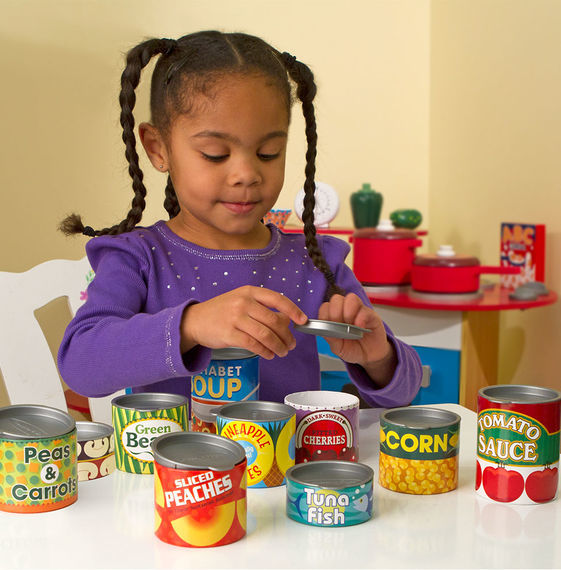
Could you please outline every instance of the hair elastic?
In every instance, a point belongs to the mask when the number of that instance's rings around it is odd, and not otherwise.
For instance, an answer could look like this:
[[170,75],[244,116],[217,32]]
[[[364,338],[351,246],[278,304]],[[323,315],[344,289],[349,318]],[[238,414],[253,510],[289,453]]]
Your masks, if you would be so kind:
[[163,55],[167,56],[171,54],[177,45],[177,40],[173,39],[162,38],[163,43],[164,41],[164,46]]
[[96,237],[96,231],[90,226],[85,226],[82,232],[82,234],[90,237]]

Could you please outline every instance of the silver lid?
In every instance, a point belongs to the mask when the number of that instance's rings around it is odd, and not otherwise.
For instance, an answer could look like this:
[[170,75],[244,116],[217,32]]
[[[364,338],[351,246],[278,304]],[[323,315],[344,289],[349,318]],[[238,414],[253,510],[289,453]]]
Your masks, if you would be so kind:
[[157,437],[151,444],[154,460],[162,466],[176,469],[195,470],[227,471],[232,469],[246,458],[245,449],[236,442],[214,434],[199,432],[174,432]]
[[453,412],[437,408],[423,407],[418,407],[407,407],[390,409],[383,412],[380,416],[380,421],[398,425],[408,428],[417,429],[423,429],[447,427],[452,425],[459,424],[461,419],[459,415]]
[[371,330],[348,324],[330,321],[314,319],[309,319],[308,322],[302,325],[294,325],[294,330],[304,333],[319,336],[346,339],[358,339],[362,338],[364,333],[371,332]]
[[76,428],[76,422],[72,417],[59,409],[36,405],[14,405],[0,408],[0,438],[22,440],[49,438],[64,436]]
[[336,461],[315,461],[297,464],[289,468],[286,473],[286,480],[304,485],[324,489],[341,489],[360,486],[372,481],[374,473],[371,467],[365,464],[346,461],[338,460]]
[[113,427],[105,423],[85,421],[76,421],[77,437],[77,441],[80,442],[90,441],[110,436],[113,434]]
[[121,395],[112,399],[111,404],[116,407],[141,411],[148,411],[172,408],[175,408],[183,405],[187,405],[187,397],[178,394],[158,393],[150,393],[138,393]]
[[539,386],[523,385],[493,385],[479,389],[479,395],[490,401],[500,403],[524,404],[527,403],[544,403],[553,402],[561,400],[561,393],[556,390]]
[[212,349],[211,354],[211,360],[232,360],[252,358],[258,355],[248,350],[240,348],[234,347],[227,347],[229,348]]
[[218,410],[218,416],[222,418],[233,420],[252,421],[263,422],[278,421],[288,419],[295,415],[296,411],[293,407],[282,403],[263,401],[244,401],[240,402],[235,402],[223,405]]

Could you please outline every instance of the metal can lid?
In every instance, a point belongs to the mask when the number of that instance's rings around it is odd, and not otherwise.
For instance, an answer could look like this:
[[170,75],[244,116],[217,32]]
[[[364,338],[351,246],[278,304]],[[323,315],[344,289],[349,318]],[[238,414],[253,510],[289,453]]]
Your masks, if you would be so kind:
[[80,442],[90,441],[111,436],[113,433],[113,427],[107,424],[99,422],[83,421],[76,421],[77,437],[77,441]]
[[183,405],[187,405],[187,397],[178,394],[160,393],[153,393],[148,392],[144,393],[137,393],[121,395],[112,399],[111,404],[116,407],[141,411],[148,411],[172,408],[178,407]]
[[371,332],[371,330],[352,325],[345,323],[314,319],[309,319],[304,325],[294,325],[294,330],[304,333],[319,336],[346,339],[358,339],[362,338],[364,333]]
[[63,436],[74,430],[76,426],[75,420],[68,414],[58,409],[50,407],[37,405],[14,405],[0,408],[0,438],[22,440],[49,438]]
[[151,444],[155,461],[163,466],[175,469],[196,470],[229,471],[246,459],[245,450],[239,443],[217,435],[203,432],[174,432],[157,437]]
[[263,401],[243,401],[225,404],[218,409],[218,416],[224,418],[231,420],[235,420],[265,422],[287,420],[296,414],[296,410],[291,406],[282,403]]
[[380,416],[380,420],[408,428],[419,429],[441,428],[461,423],[461,419],[459,415],[450,411],[436,408],[426,407],[404,407],[386,410]]
[[297,464],[289,468],[286,473],[286,480],[312,487],[323,489],[341,489],[351,487],[357,487],[372,481],[374,474],[373,469],[365,464],[347,461],[338,460],[336,461],[315,461]]
[[547,403],[561,400],[561,393],[556,390],[539,386],[525,385],[494,385],[481,388],[478,394],[490,401],[500,403],[524,404],[529,403]]
[[211,360],[232,360],[252,358],[258,355],[248,350],[242,348],[232,347],[227,347],[229,348],[212,349],[211,354]]

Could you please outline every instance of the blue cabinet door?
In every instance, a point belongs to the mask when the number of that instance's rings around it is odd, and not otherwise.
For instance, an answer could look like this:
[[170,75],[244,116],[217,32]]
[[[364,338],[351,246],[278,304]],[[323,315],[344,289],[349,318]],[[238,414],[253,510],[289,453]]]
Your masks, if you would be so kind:
[[455,350],[414,346],[413,348],[417,351],[423,365],[430,368],[429,386],[422,387],[411,404],[459,403],[460,358],[460,351]]

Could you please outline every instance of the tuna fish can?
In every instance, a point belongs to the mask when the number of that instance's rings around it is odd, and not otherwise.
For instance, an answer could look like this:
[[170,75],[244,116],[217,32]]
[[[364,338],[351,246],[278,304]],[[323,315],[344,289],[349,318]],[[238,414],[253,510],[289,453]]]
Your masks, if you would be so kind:
[[452,412],[436,408],[422,407],[407,407],[387,410],[380,415],[380,435],[379,480],[381,486],[390,490],[409,494],[426,495],[443,493],[456,489],[458,480],[458,463],[460,416]]
[[0,408],[0,510],[21,513],[28,513],[50,511],[62,508],[74,503],[77,499],[78,484],[77,479],[76,428],[74,419],[66,413],[54,408],[35,405],[14,405]]
[[216,412],[217,408],[229,402],[257,400],[259,392],[259,377],[258,356],[252,352],[239,348],[212,349],[212,359],[208,367],[200,373],[192,376],[191,381],[191,430],[205,432],[216,433]]
[[244,449],[238,444],[214,434],[187,432],[162,435],[152,442],[155,466],[155,534],[162,541],[178,546],[205,547],[225,545],[241,539],[246,533],[246,472],[247,462]]
[[340,527],[354,525],[368,521],[372,516],[373,494],[373,470],[365,464],[345,461],[319,461],[315,462],[298,464],[286,472],[286,511],[288,517],[298,522],[310,525],[324,527]]
[[257,487],[272,487],[283,485],[285,481],[285,473],[294,463],[295,409],[282,403],[258,401],[226,404],[219,409],[217,419],[217,430],[218,434],[241,444],[245,450],[248,465],[247,470],[248,486]]
[[355,395],[339,392],[318,390],[320,391],[306,391],[289,394],[285,398],[285,403],[295,408],[296,416],[295,462],[300,463],[319,460],[341,460],[358,461],[359,448],[358,443],[359,427],[358,423],[359,407],[359,400]]
[[559,477],[558,470],[559,466],[561,395],[557,390],[535,386],[513,385],[495,385],[480,389],[478,397],[478,429],[476,475],[476,490],[478,494],[494,501],[513,504],[537,504],[551,501],[556,495]]
[[115,468],[114,441],[114,432],[112,426],[103,423],[84,421],[76,421],[77,437],[78,481],[85,481],[103,477],[113,472]]
[[150,443],[158,436],[175,432],[187,431],[188,427],[187,418],[187,397],[175,394],[157,393],[137,393],[118,396],[112,400],[112,408],[113,424],[115,435],[115,462],[118,469],[127,472],[141,474],[153,474],[153,455]]

